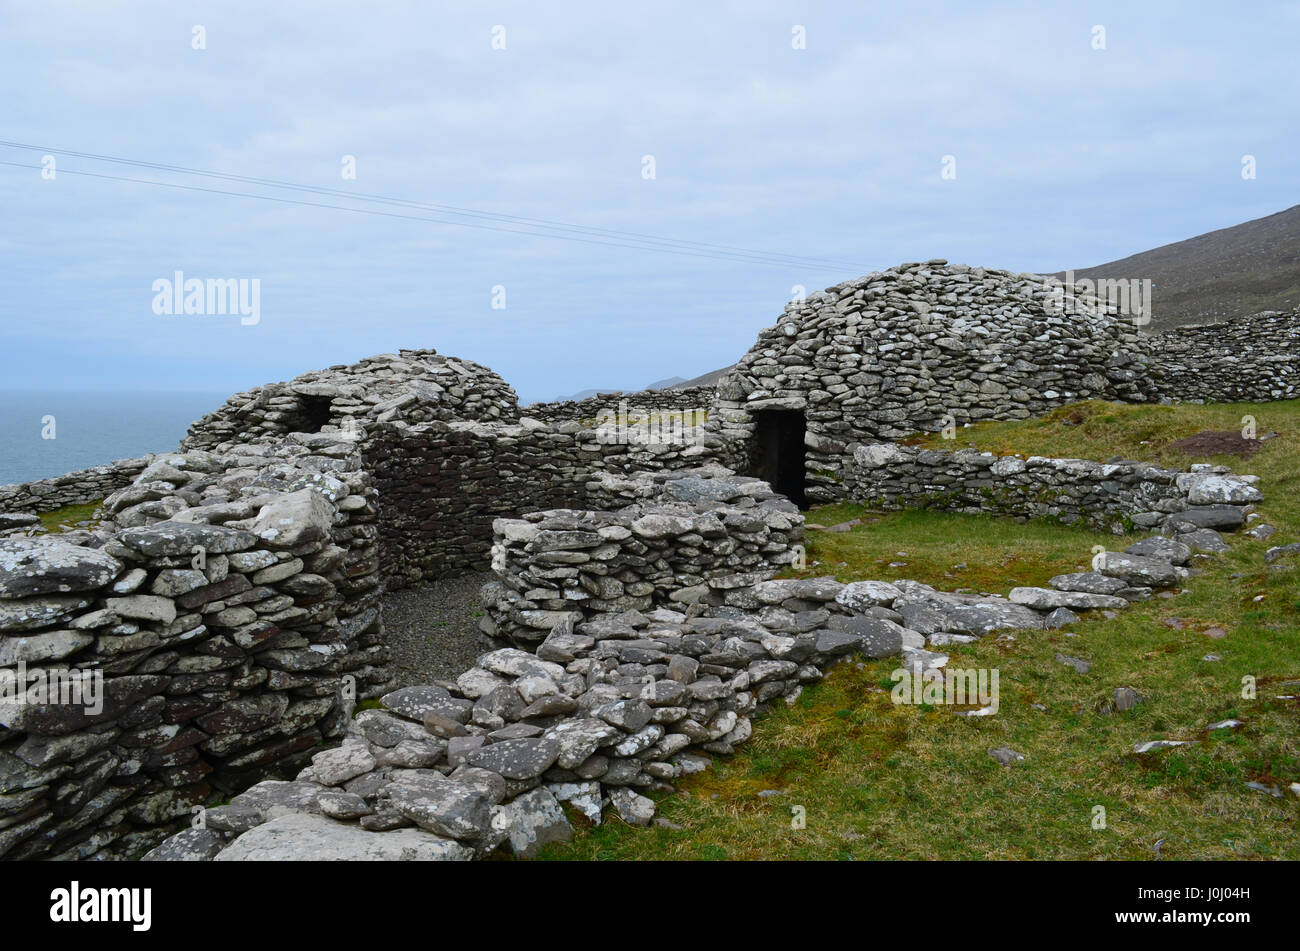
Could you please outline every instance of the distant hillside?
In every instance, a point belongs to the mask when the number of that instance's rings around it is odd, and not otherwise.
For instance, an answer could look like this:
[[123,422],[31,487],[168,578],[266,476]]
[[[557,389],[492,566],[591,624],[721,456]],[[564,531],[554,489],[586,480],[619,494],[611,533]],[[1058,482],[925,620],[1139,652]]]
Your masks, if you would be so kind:
[[672,389],[686,389],[699,386],[714,385],[728,372],[729,372],[735,364],[713,371],[704,374],[692,379],[683,381],[673,386]]
[[[600,388],[583,390],[573,394],[557,396],[552,402],[571,401],[580,401],[604,393],[619,393],[625,391],[615,387]],[[642,390],[679,389],[689,384],[682,378],[678,376],[668,378],[651,383],[639,389]]]
[[674,376],[646,385],[645,390],[674,389],[680,388],[686,382],[683,377]]
[[1300,204],[1281,212],[1140,253],[1113,262],[1074,271],[1075,278],[1096,280],[1100,278],[1152,280],[1153,311],[1151,329],[1158,330],[1189,324],[1213,322],[1266,310],[1292,310],[1300,306]]

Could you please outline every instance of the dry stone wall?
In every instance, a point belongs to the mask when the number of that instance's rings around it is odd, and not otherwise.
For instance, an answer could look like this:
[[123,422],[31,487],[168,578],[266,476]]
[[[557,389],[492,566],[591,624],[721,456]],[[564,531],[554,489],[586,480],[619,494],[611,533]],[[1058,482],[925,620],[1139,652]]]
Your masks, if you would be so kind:
[[522,519],[500,519],[495,522],[493,565],[499,579],[483,589],[484,632],[522,646],[537,644],[557,623],[578,621],[591,612],[607,614],[697,603],[712,593],[756,584],[798,559],[796,547],[803,539],[803,516],[792,502],[774,493],[766,483],[714,466],[673,473],[648,473],[630,478],[606,477],[601,481],[605,498],[635,499],[616,511],[551,510],[526,514]]
[[1151,345],[1160,371],[1162,396],[1184,402],[1274,401],[1300,397],[1300,313],[1265,312],[1256,315],[1218,323],[1183,327],[1159,334]]
[[[236,443],[273,442],[289,431],[355,436],[363,465],[375,479],[384,581],[392,589],[462,571],[487,568],[494,518],[530,510],[586,504],[587,485],[596,473],[681,468],[712,458],[722,444],[719,436],[705,431],[703,414],[683,427],[646,426],[641,419],[623,420],[617,401],[588,418],[583,403],[541,405],[545,420],[520,416],[514,391],[489,369],[428,350],[403,350],[236,394],[222,408],[195,423],[182,447],[225,451]],[[693,403],[697,394],[648,391],[658,408]]]
[[[72,472],[60,476],[23,483],[0,486],[0,513],[12,514],[25,513],[44,513],[75,505],[85,505],[101,501],[110,494],[128,485],[154,460],[155,456],[151,454],[140,458],[119,460],[110,464]],[[12,528],[24,527],[33,521],[14,521],[12,525],[7,525],[0,514],[0,532]]]
[[624,405],[630,413],[639,414],[659,411],[696,412],[701,415],[701,422],[715,398],[715,388],[711,386],[700,386],[683,389],[666,389],[603,393],[583,399],[533,403],[522,410],[529,417],[549,422],[568,420],[590,421],[618,413]]
[[131,856],[158,842],[216,790],[238,791],[276,768],[295,770],[322,741],[343,735],[356,699],[382,694],[390,680],[379,608],[379,566],[373,490],[353,440],[299,435],[280,445],[247,446],[223,456],[197,451],[156,456],[131,484],[105,499],[105,520],[92,531],[0,539],[0,858]]
[[1169,522],[1171,518],[1198,519],[1208,528],[1237,528],[1245,522],[1244,507],[1261,499],[1254,476],[1236,476],[1223,466],[1195,465],[1188,471],[1170,470],[1139,462],[1123,461],[1104,463],[1075,459],[1005,456],[970,449],[951,452],[883,443],[859,447],[855,452],[849,482],[851,499],[892,510],[920,506],[973,514],[988,513],[1024,519],[1043,517],[1119,534],[1136,529],[1150,529]]
[[489,562],[493,520],[522,512],[559,507],[586,507],[597,479],[605,473],[670,470],[696,465],[713,457],[719,443],[716,436],[700,434],[702,439],[651,444],[608,442],[596,428],[572,422],[545,424],[527,417],[517,423],[433,422],[411,427],[392,424],[375,429],[364,442],[365,465],[376,475],[385,577],[390,588],[469,569],[485,569]]

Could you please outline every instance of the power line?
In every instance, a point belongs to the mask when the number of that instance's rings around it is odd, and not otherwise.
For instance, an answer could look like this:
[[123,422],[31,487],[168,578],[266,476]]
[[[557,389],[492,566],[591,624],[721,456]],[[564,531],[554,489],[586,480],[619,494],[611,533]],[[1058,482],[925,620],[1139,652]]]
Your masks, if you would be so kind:
[[[460,221],[379,212],[319,202],[297,201],[252,193],[238,192],[77,170],[59,169],[64,172],[98,178],[281,202],[394,217],[533,236],[560,238],[639,250],[654,250],[700,257],[795,267],[856,271],[861,266],[850,262],[769,252],[739,247],[655,236],[634,232],[591,227],[543,219],[474,210],[461,207],[300,184],[99,154],[57,149],[0,139],[0,146],[64,155],[137,167],[343,198],[349,200],[405,207],[481,220],[521,224],[530,229],[550,229],[545,231],[473,225]],[[0,162],[4,165],[19,168],[40,168],[17,163]]]
[[[742,261],[746,263],[778,263],[758,261],[733,255],[716,254],[690,250],[622,243],[558,234],[550,234],[411,215],[318,202],[210,188],[200,186],[111,175],[81,170],[60,169],[59,174],[70,174],[115,181],[149,185],[235,197],[241,197],[286,204],[346,211],[354,213],[447,225],[539,237],[547,237],[577,242],[719,260]],[[0,161],[0,166],[36,170],[40,170],[41,166]]]

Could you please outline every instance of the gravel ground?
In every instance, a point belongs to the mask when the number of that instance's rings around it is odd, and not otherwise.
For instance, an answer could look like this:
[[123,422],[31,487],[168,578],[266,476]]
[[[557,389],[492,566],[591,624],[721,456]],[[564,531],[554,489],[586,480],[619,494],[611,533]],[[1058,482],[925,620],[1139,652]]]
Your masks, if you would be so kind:
[[469,574],[390,592],[385,595],[383,602],[384,623],[392,658],[392,668],[395,678],[394,688],[427,683],[435,679],[451,679],[472,665],[477,656],[493,647],[477,627],[481,610],[478,600],[478,589],[493,577],[489,571]]

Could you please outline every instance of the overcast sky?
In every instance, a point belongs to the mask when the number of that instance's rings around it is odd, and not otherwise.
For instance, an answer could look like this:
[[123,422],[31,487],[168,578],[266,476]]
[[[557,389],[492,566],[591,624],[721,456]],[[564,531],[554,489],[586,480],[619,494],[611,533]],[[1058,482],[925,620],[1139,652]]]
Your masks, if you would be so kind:
[[[666,376],[690,377],[733,362],[777,316],[795,284],[813,290],[903,261],[933,258],[1036,272],[1098,264],[1298,204],[1300,3],[1147,3],[609,2],[141,2],[119,5],[51,1],[0,6],[1,138],[39,149],[1,148],[0,172],[0,387],[235,390],[402,347],[430,347],[492,366],[528,401],[595,387],[635,388]],[[78,151],[503,214],[837,262],[773,264],[664,253],[82,176],[80,171],[437,218],[427,211],[112,164],[61,154]],[[260,322],[246,326],[235,316],[157,316],[152,283],[179,270],[187,277],[259,280]],[[1255,156],[1257,178],[1242,178],[1242,156]],[[356,179],[343,178],[343,156],[355,156]],[[41,177],[44,155],[54,155],[54,178]],[[945,155],[955,160],[955,179],[941,176]],[[496,287],[505,288],[505,309],[492,307]]]

